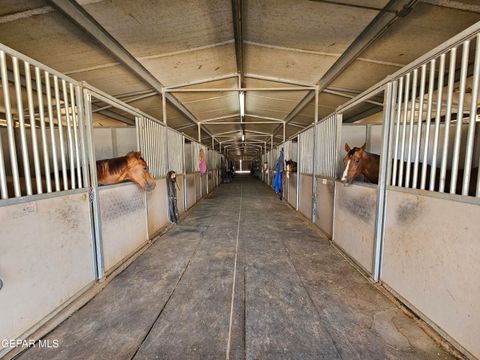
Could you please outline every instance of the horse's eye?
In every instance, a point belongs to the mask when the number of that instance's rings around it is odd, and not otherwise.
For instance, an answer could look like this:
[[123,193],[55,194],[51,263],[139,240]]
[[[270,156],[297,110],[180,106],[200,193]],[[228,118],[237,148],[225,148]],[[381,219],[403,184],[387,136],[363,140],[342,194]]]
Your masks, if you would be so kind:
[[148,167],[145,166],[144,169],[146,171],[148,171]]
[[356,159],[355,162],[355,164],[359,164],[359,159]]

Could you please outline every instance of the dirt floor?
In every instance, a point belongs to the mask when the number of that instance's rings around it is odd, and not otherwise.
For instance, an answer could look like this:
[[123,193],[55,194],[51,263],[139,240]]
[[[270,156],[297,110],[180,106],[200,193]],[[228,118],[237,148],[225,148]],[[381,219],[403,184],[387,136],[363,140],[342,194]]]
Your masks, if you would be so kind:
[[222,185],[192,209],[184,220],[160,238],[89,303],[74,314],[46,337],[60,341],[59,349],[32,348],[21,355],[19,359],[66,359],[70,360],[105,359],[372,359],[450,359],[450,355],[441,349],[424,331],[371,284],[355,269],[305,220],[283,202],[263,183],[246,176],[236,178],[233,183]]

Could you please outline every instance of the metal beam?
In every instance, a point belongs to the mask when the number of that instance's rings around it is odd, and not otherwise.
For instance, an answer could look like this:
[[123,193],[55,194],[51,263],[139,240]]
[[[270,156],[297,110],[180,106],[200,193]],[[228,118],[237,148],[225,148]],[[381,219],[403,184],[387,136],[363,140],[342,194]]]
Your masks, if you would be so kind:
[[233,25],[235,44],[235,51],[237,72],[240,77],[240,87],[243,87],[243,26],[242,17],[243,13],[242,9],[243,1],[241,0],[231,0]]
[[[362,52],[385,32],[392,24],[400,18],[406,16],[419,0],[390,0],[382,10],[359,35],[322,77],[317,83],[319,91],[323,91],[332,82],[354,61],[357,59]],[[284,119],[287,123],[297,116],[315,97],[315,91],[310,91]],[[281,129],[280,125],[272,134],[276,134]]]

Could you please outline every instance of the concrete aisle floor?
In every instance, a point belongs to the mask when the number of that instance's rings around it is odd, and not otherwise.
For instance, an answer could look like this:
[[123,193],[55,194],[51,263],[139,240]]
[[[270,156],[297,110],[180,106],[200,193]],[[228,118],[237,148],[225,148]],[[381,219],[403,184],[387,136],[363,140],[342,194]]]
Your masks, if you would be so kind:
[[247,177],[237,177],[233,183],[223,185],[193,208],[184,220],[159,239],[141,256],[109,284],[102,292],[53,331],[46,338],[60,340],[59,349],[33,348],[22,354],[21,359],[109,359],[227,359],[227,352],[232,359],[451,359],[424,331],[357,272],[319,233],[293,210],[280,201],[265,184]]

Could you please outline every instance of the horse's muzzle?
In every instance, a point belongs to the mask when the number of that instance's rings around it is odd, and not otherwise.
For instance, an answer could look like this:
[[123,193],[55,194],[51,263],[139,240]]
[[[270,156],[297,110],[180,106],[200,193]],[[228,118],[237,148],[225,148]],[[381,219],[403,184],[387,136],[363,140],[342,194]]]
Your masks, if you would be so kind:
[[156,183],[154,182],[147,182],[145,185],[145,191],[150,192],[154,190],[156,186]]

